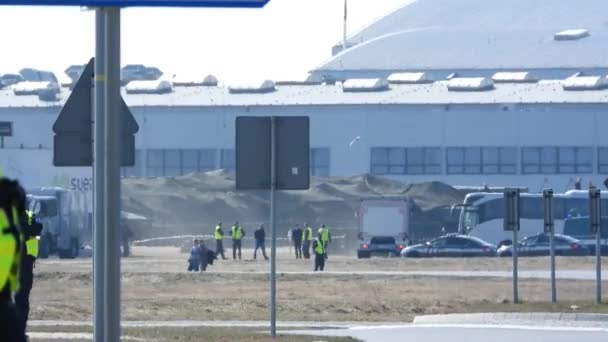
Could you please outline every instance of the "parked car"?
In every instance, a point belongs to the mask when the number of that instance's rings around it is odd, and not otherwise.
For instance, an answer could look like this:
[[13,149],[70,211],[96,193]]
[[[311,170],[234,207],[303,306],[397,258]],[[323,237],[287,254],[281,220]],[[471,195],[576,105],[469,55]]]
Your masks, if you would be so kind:
[[395,238],[391,237],[372,237],[369,243],[361,243],[357,253],[358,258],[369,258],[373,255],[390,256],[398,256],[403,248],[406,246],[402,243],[401,244],[396,242]]
[[[546,256],[550,255],[550,238],[548,234],[543,233],[525,238],[518,243],[518,256]],[[583,245],[580,241],[569,236],[560,234],[555,234],[555,254],[565,256],[585,256],[591,254],[590,250]],[[513,245],[509,246],[502,246],[497,252],[499,256],[504,257],[513,256]]]
[[409,246],[401,250],[401,256],[414,258],[419,257],[487,257],[496,255],[496,246],[473,236],[456,234],[450,234],[435,239],[426,243]]

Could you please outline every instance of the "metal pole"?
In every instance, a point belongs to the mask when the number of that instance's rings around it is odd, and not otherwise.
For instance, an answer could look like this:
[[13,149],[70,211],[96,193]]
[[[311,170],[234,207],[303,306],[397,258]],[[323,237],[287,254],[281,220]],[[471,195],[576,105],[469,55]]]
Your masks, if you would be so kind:
[[552,299],[552,303],[556,303],[557,299],[556,290],[555,263],[555,255],[554,232],[554,226],[552,205],[553,191],[551,190],[545,190],[543,193],[544,200],[545,226],[544,233],[549,233],[550,245],[551,281]]
[[505,219],[504,230],[511,230],[513,234],[512,249],[512,256],[513,272],[512,276],[513,284],[513,302],[518,304],[518,262],[517,258],[518,250],[518,236],[517,238],[519,227],[519,189],[505,189],[504,195],[505,207]]
[[95,12],[96,33],[94,99],[94,159],[94,168],[93,172],[94,182],[94,244],[93,251],[94,255],[93,262],[94,298],[94,323],[93,330],[95,342],[100,342],[104,341],[103,327],[104,307],[104,290],[103,292],[104,278],[103,254],[104,226],[104,158],[103,154],[104,148],[104,96],[105,86],[104,51],[105,31],[104,10],[98,7]]
[[513,251],[512,255],[513,269],[513,303],[519,303],[518,296],[518,241],[517,232],[519,228],[516,224],[513,228]]
[[120,192],[121,138],[120,73],[120,8],[105,8],[105,57],[104,64],[106,72],[105,95],[105,129],[104,154],[105,158],[104,207],[105,225],[104,238],[104,267],[105,273],[104,284],[106,307],[104,314],[104,337],[106,342],[120,342],[120,336],[120,218]]
[[343,32],[342,49],[343,51],[347,49],[347,30],[348,10],[348,0],[344,0],[344,15],[343,28]]
[[601,193],[599,189],[589,189],[590,201],[590,219],[591,231],[596,234],[596,244],[595,248],[596,258],[596,304],[601,304],[601,294],[602,290],[601,285],[601,215]]
[[271,322],[270,326],[272,339],[276,337],[276,240],[277,234],[276,230],[275,209],[276,174],[276,123],[275,118],[273,115],[271,118],[271,179],[270,202],[270,215],[271,237],[271,284],[270,313]]

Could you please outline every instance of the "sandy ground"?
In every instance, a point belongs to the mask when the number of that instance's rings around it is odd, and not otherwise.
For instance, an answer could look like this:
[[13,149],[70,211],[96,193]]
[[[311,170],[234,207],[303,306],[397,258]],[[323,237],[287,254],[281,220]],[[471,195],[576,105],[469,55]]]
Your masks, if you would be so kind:
[[[369,259],[357,259],[354,254],[350,255],[341,255],[333,254],[330,248],[330,257],[327,264],[327,270],[340,271],[455,271],[463,270],[470,271],[511,271],[511,258],[439,258],[423,259],[389,258],[380,257]],[[180,253],[179,248],[169,247],[133,247],[133,256],[123,260],[121,266],[123,274],[159,272],[180,273],[186,269],[188,255]],[[264,261],[258,251],[258,260],[253,260],[253,249],[243,249],[243,261],[237,261],[231,260],[233,251],[226,249],[226,256],[230,260],[219,260],[209,270],[214,271],[260,272],[269,270],[269,263]],[[72,260],[48,259],[39,261],[37,271],[42,273],[59,272],[90,272],[92,268],[92,259],[83,258]],[[284,271],[299,272],[311,271],[313,267],[313,260],[296,260],[287,247],[277,249],[277,268],[278,272]],[[557,257],[557,270],[595,270],[595,257]],[[537,258],[519,258],[519,269],[523,271],[530,270],[549,270],[550,261],[548,257]],[[604,264],[608,264],[608,256],[603,259]]]
[[[594,281],[558,281],[558,306],[546,302],[550,297],[549,281],[527,279],[520,282],[520,296],[525,303],[517,305],[510,304],[512,280],[488,278],[452,278],[413,276],[279,274],[278,283],[279,320],[345,321],[410,321],[415,315],[460,312],[516,311],[571,311],[570,306],[575,304],[583,311],[608,312],[608,305],[593,306]],[[221,261],[212,267],[211,271],[244,271],[240,273],[185,273],[186,257],[175,248],[158,248],[140,247],[134,249],[134,257],[122,260],[122,319],[127,320],[265,320],[268,316],[268,275],[247,272],[268,270],[269,264],[263,260]],[[90,259],[70,260],[49,259],[40,261],[35,270],[36,277],[32,298],[31,318],[37,320],[87,320],[91,319],[92,284]],[[337,271],[396,270],[510,270],[510,259],[491,258],[485,259],[416,259],[379,258],[368,260],[358,260],[352,256],[330,255],[328,269]],[[311,271],[311,262],[292,259],[286,247],[278,252],[278,271]],[[558,269],[581,270],[594,270],[594,258],[558,258]],[[547,270],[548,258],[522,258],[520,264],[522,270]],[[251,251],[247,250],[244,254],[250,259]]]

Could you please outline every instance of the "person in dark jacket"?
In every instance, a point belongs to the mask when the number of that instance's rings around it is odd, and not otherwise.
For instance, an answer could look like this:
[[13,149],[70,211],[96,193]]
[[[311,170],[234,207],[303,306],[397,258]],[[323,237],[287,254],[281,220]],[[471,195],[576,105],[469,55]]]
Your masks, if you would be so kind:
[[302,259],[302,242],[303,232],[298,223],[292,231],[292,242],[294,246],[296,259]]
[[265,235],[264,226],[260,224],[260,227],[254,232],[255,244],[254,257],[253,255],[254,261],[257,257],[257,249],[261,249],[263,255],[265,260],[269,260],[265,252]]
[[200,254],[199,261],[200,271],[206,271],[208,264],[208,251],[209,251],[204,242],[204,240],[199,240],[199,250]]

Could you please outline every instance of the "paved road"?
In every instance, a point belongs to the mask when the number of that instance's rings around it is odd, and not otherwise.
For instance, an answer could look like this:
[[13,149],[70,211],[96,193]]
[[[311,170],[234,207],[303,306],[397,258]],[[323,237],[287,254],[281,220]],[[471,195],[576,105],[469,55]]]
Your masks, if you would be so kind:
[[608,328],[574,328],[519,326],[459,325],[410,325],[398,327],[380,327],[358,328],[335,330],[296,331],[291,333],[308,335],[313,334],[317,336],[348,336],[368,342],[396,342],[407,341],[444,342],[511,342],[515,341],[536,342],[544,342],[548,341],[555,342],[603,342],[608,341]]

